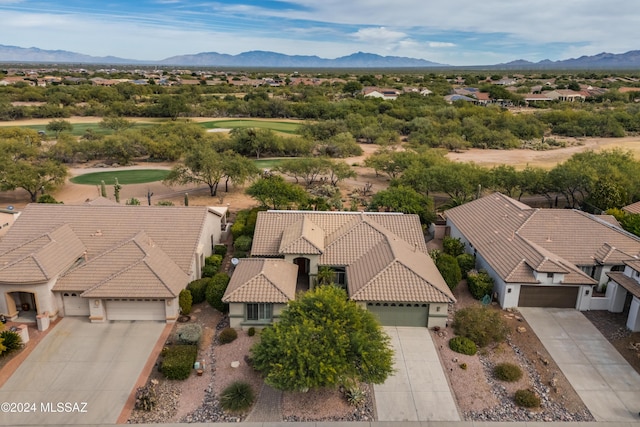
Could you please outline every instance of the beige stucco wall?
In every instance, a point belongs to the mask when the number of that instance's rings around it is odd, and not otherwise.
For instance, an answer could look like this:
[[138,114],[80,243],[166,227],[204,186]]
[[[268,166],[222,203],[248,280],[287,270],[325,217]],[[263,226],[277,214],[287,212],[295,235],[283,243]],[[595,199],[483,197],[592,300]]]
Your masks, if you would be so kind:
[[[245,329],[252,326],[256,328],[260,328],[266,326],[266,324],[250,322],[245,322],[245,303],[229,303],[229,309],[230,327],[238,329]],[[278,320],[282,312],[287,306],[287,304],[273,304],[273,318],[274,322]]]
[[167,323],[172,323],[176,321],[180,314],[180,311],[178,298],[169,299],[165,300],[165,304],[166,316]]
[[444,303],[429,303],[428,326],[431,327],[439,327],[443,328],[447,326],[448,318],[448,304]]
[[[17,299],[17,295],[13,296],[8,295],[14,292],[24,292],[34,294],[37,310],[37,314],[43,314],[47,312],[51,318],[57,315],[59,306],[51,289],[55,283],[55,278],[47,282],[38,284],[31,284],[27,285],[21,284],[14,284],[0,285],[0,313],[12,317],[17,315],[17,308],[23,301]],[[32,303],[31,301],[25,300],[24,302]]]
[[212,241],[214,245],[220,243],[222,218],[218,215],[208,211],[198,243],[196,257],[192,260],[190,282],[201,277],[201,269],[205,258],[213,254]]
[[100,299],[90,299],[89,304],[90,310],[90,314],[89,318],[92,323],[101,323],[106,321],[106,316],[105,307],[106,305],[104,301]]

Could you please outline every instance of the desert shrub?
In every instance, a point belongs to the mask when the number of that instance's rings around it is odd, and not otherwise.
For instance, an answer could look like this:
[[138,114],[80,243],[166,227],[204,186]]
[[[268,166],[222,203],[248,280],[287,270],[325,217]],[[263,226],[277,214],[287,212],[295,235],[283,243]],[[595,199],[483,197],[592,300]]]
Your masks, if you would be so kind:
[[465,246],[460,239],[451,237],[446,235],[443,239],[443,253],[456,257],[464,253]]
[[179,294],[179,301],[180,313],[186,315],[190,314],[192,307],[193,299],[191,293],[188,289],[182,289]]
[[251,209],[248,213],[245,225],[244,234],[253,237],[257,221],[257,217],[259,212],[266,209],[260,207],[256,207]]
[[190,324],[179,327],[176,333],[176,338],[180,344],[191,345],[197,345],[199,342],[202,335],[202,327],[198,324]]
[[224,410],[232,412],[241,412],[250,408],[254,401],[254,394],[251,387],[248,383],[239,381],[233,383],[224,389],[221,395],[220,400],[221,405]]
[[527,408],[535,408],[540,406],[540,399],[532,390],[526,389],[522,389],[516,391],[514,398],[515,403],[519,406]]
[[221,256],[223,259],[225,255],[226,257],[227,250],[227,246],[223,244],[219,244],[214,246],[214,254]]
[[192,296],[192,304],[198,304],[205,301],[206,297],[206,292],[207,286],[210,282],[212,278],[201,278],[203,279],[198,279],[189,283],[186,289],[188,289]]
[[522,378],[523,373],[521,368],[515,364],[509,363],[502,363],[495,366],[493,370],[494,376],[499,380],[509,382],[513,382],[517,381]]
[[224,328],[219,334],[218,339],[221,344],[227,344],[233,342],[237,337],[237,331],[233,328]]
[[458,366],[463,370],[467,370],[468,367],[466,363],[462,362],[464,363],[462,363]]
[[233,255],[234,255],[235,258],[245,258],[247,257],[247,253],[244,251],[235,250]]
[[156,387],[157,381],[153,380],[150,385],[143,386],[137,388],[135,398],[135,408],[142,410],[149,411],[153,410],[156,406],[157,402],[157,398]]
[[494,281],[485,270],[476,271],[472,270],[467,273],[467,282],[469,290],[473,297],[479,300],[481,299],[486,295],[491,295],[493,291]]
[[348,403],[352,406],[356,407],[360,406],[366,402],[366,393],[358,384],[345,387],[344,391],[345,397]]
[[169,347],[162,362],[162,372],[166,378],[173,380],[183,380],[189,377],[190,374],[197,357],[197,347],[194,345],[174,345]]
[[218,271],[218,267],[217,269],[214,265],[206,265],[202,267],[202,277],[205,278],[210,278],[214,276]]
[[237,250],[241,251],[245,251],[245,252],[250,250],[252,244],[252,240],[251,236],[243,235],[234,240],[234,248]]
[[477,351],[477,347],[475,343],[469,339],[460,335],[449,340],[449,345],[450,349],[458,353],[469,355],[475,355]]
[[490,309],[482,306],[471,306],[457,311],[454,316],[452,326],[456,335],[465,337],[470,339],[479,347],[483,347],[491,343],[497,343],[505,341],[508,329],[499,311]]
[[19,349],[22,345],[22,341],[21,336],[17,333],[13,331],[7,330],[3,330],[5,331],[0,332],[0,342],[5,348],[0,354],[8,353],[14,350]]
[[248,336],[254,336],[256,332],[256,331],[255,327],[250,327],[247,331]]
[[156,203],[157,206],[174,206],[174,203],[172,201],[168,200],[161,200]]
[[435,262],[436,266],[450,289],[453,290],[459,283],[462,279],[462,276],[460,268],[455,258],[451,255],[444,253],[439,253]]
[[214,266],[219,270],[221,266],[223,258],[222,256],[214,253],[205,259],[205,265],[212,265]]
[[461,254],[456,257],[456,260],[460,268],[463,279],[466,279],[469,271],[475,269],[475,259],[473,255],[469,254]]
[[230,279],[226,273],[218,273],[211,278],[207,286],[205,297],[207,301],[211,306],[219,311],[224,313],[228,311],[228,305],[221,301],[223,297]]

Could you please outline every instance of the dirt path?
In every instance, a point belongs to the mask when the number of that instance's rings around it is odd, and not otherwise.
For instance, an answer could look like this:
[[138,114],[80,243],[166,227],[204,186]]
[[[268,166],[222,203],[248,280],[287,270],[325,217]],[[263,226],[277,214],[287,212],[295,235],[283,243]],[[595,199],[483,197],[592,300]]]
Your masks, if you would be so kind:
[[[640,158],[640,135],[621,138],[594,138],[566,139],[568,147],[542,151],[516,149],[512,150],[482,149],[470,149],[464,152],[448,153],[447,157],[451,160],[461,162],[473,162],[479,165],[489,167],[502,164],[507,164],[522,169],[528,165],[551,168],[557,164],[566,160],[577,153],[589,150],[600,151],[607,149],[619,148],[632,151],[636,158]],[[559,138],[555,138],[559,140],[566,140]]]

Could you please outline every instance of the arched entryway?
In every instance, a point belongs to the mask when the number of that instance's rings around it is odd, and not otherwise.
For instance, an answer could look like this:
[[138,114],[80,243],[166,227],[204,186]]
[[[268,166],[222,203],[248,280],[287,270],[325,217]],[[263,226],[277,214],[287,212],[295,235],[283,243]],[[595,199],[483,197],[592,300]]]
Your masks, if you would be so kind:
[[27,322],[36,322],[37,308],[37,301],[35,293],[29,292],[15,291],[17,292],[9,292],[5,294],[5,297],[10,318],[14,321]]

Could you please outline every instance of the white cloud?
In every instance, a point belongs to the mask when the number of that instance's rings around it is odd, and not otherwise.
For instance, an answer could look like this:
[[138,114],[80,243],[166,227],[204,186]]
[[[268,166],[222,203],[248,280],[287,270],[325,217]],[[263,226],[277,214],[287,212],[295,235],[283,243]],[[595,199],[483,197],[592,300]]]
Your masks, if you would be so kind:
[[406,34],[398,31],[389,30],[384,27],[380,27],[376,28],[363,28],[352,34],[354,38],[362,42],[371,42],[375,43],[380,42],[384,43],[393,42],[400,40],[408,36]]
[[428,42],[428,46],[432,48],[444,48],[455,47],[456,45],[455,43],[447,42]]

